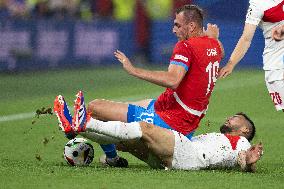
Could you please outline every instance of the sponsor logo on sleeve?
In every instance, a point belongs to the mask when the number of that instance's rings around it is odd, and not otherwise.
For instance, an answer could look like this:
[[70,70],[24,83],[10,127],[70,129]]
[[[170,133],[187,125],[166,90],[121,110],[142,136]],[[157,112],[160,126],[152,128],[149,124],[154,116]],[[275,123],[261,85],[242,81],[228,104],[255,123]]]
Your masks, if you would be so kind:
[[174,57],[175,60],[181,60],[185,62],[188,62],[188,58],[182,55],[176,54]]

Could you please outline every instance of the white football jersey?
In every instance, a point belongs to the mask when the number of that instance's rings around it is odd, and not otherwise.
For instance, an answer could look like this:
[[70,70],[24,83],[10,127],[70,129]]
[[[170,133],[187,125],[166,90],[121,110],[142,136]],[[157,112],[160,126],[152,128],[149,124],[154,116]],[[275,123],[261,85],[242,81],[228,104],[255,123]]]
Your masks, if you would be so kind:
[[265,39],[265,46],[263,54],[263,60],[264,64],[263,69],[266,70],[271,70],[284,69],[284,40],[277,42],[271,38],[271,32],[272,28],[276,27],[276,26],[284,24],[284,0],[249,0],[250,5],[247,12],[246,19],[245,23],[252,24],[258,26],[263,30],[263,34]]
[[175,136],[175,146],[173,158],[172,167],[174,169],[195,170],[207,168],[214,168],[219,167],[228,168],[233,167],[237,165],[237,158],[240,151],[249,149],[251,146],[249,142],[245,137],[237,136],[226,135],[219,133],[213,133],[205,134],[194,137],[190,140],[183,135],[177,132],[173,131]]
[[240,136],[236,136],[226,135],[219,133],[208,133],[210,134],[205,134],[197,136],[192,138],[192,140],[196,149],[199,153],[200,154],[202,154],[202,157],[206,163],[206,167],[232,167],[236,165],[237,161],[238,154],[240,151],[249,149],[251,146],[248,140],[244,137]]

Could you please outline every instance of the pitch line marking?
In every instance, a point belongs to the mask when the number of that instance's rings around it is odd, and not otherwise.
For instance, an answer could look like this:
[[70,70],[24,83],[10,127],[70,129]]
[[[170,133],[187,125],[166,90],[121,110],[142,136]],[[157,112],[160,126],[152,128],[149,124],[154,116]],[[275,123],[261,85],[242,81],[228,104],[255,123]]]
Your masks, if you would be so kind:
[[0,122],[6,122],[10,121],[21,120],[31,118],[35,116],[35,112],[31,112],[27,113],[23,113],[15,114],[4,116],[0,116]]

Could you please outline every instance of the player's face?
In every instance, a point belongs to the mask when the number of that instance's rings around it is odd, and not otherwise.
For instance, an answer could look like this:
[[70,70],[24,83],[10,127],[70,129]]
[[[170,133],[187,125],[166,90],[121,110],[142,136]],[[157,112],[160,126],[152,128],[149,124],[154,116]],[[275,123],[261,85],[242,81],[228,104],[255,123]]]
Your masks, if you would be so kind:
[[230,133],[234,131],[238,131],[240,128],[245,127],[246,127],[246,119],[241,115],[235,115],[233,116],[232,116],[226,119],[225,123],[220,127],[221,134],[222,133]]
[[174,21],[173,33],[177,36],[177,37],[179,41],[188,39],[189,35],[189,24],[187,24],[183,14],[183,12],[182,12],[178,14],[177,13]]

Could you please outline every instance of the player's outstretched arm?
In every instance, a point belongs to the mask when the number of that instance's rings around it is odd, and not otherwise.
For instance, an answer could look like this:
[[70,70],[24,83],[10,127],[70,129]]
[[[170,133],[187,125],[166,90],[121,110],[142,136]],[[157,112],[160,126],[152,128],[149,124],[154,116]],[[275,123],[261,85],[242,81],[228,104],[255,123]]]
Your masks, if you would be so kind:
[[256,164],[259,159],[260,159],[263,154],[263,148],[262,143],[257,143],[259,144],[254,145],[246,151],[243,151],[239,152],[238,157],[238,163],[242,171],[251,172],[255,172],[256,170]]
[[284,24],[279,26],[278,26],[272,29],[272,37],[271,35],[272,39],[273,39],[277,41],[279,41],[284,40]]
[[177,88],[179,84],[182,80],[186,73],[186,70],[181,66],[170,64],[168,71],[152,71],[144,69],[134,67],[131,62],[124,53],[118,50],[114,52],[115,57],[120,61],[123,66],[123,67],[129,74],[134,76],[138,78],[158,85],[164,87],[172,88],[173,89]]
[[220,71],[218,77],[219,78],[224,78],[231,74],[234,68],[244,56],[249,48],[253,37],[257,26],[256,25],[248,24],[246,23],[244,28],[243,33],[238,42],[233,52],[232,53],[228,62]]

